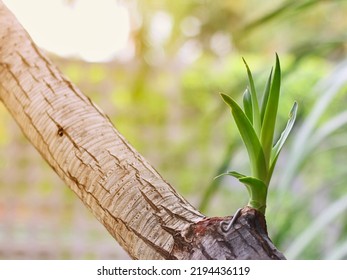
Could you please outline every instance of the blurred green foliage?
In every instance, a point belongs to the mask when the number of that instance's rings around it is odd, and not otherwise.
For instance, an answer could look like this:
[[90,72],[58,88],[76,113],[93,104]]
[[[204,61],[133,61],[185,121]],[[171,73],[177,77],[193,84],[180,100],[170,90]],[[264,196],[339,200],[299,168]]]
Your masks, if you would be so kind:
[[[293,100],[298,100],[299,108],[296,124],[279,158],[270,187],[267,212],[267,222],[270,235],[275,244],[288,258],[309,259],[347,258],[347,217],[346,213],[347,177],[347,119],[334,117],[346,111],[347,98],[346,21],[347,1],[322,1],[316,0],[288,1],[220,1],[204,0],[182,1],[133,0],[123,2],[128,7],[134,26],[131,36],[135,49],[135,55],[126,61],[118,60],[102,64],[52,57],[60,68],[78,87],[109,115],[117,128],[142,155],[181,193],[194,205],[210,216],[232,215],[236,209],[247,204],[247,192],[236,179],[225,177],[213,180],[215,176],[232,168],[247,173],[248,158],[228,109],[219,96],[219,92],[223,92],[240,101],[247,83],[247,77],[241,57],[245,57],[252,70],[257,87],[263,89],[276,51],[280,55],[282,68],[282,85],[277,132],[284,129]],[[12,141],[5,131],[9,117],[0,117],[0,146]],[[50,190],[49,182],[39,187],[44,195]],[[163,31],[158,29],[158,23],[168,27]],[[6,115],[1,107],[0,116]]]

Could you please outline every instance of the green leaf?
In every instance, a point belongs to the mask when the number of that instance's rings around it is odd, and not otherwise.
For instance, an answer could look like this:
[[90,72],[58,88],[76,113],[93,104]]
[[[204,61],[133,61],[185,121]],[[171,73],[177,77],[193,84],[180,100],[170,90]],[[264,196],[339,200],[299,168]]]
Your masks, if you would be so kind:
[[281,150],[286,140],[290,133],[295,122],[298,107],[297,102],[294,102],[293,106],[290,112],[289,117],[287,124],[275,146],[272,148],[271,159],[269,174],[268,176],[271,177],[274,168],[278,157]]
[[247,150],[251,164],[252,175],[261,180],[265,180],[267,172],[266,167],[264,153],[259,141],[259,140],[253,127],[249,120],[245,114],[236,102],[230,97],[222,93],[221,95],[224,101],[230,106],[231,110],[233,116],[239,131]]
[[257,135],[260,135],[261,126],[260,119],[259,108],[258,101],[255,88],[254,82],[251,71],[250,70],[244,58],[242,58],[247,70],[248,79],[249,79],[250,88],[252,103],[252,112],[253,120],[251,123],[253,124],[254,128],[255,131]]
[[246,177],[247,177],[247,176],[236,171],[229,171],[227,174],[232,176],[236,178],[236,179],[240,179]]
[[260,141],[263,148],[266,162],[267,166],[269,166],[269,164],[273,142],[273,139],[276,121],[280,91],[281,77],[281,72],[279,59],[276,53],[276,62],[275,67],[274,74],[267,102],[265,110],[264,119],[262,125]]
[[251,95],[249,89],[247,88],[244,93],[243,96],[243,101],[244,111],[246,115],[251,123],[252,125],[253,123],[253,122],[252,101]]
[[256,178],[244,175],[238,172],[234,171],[229,171],[226,173],[224,173],[218,176],[227,175],[233,176],[246,186],[248,192],[250,197],[248,205],[251,207],[256,209],[264,214],[265,214],[266,202],[267,192],[267,188],[266,184],[262,181]]
[[267,188],[266,184],[262,181],[256,178],[252,177],[244,177],[239,179],[239,181],[243,183],[246,187],[249,193],[250,197],[248,205],[251,207],[256,209],[262,213],[265,214],[266,206]]
[[215,179],[219,178],[219,177],[227,175],[235,177],[237,179],[244,178],[242,177],[247,177],[247,176],[242,174],[235,171],[230,171],[223,173],[213,178]]
[[263,123],[264,117],[266,108],[268,101],[270,90],[272,76],[273,68],[272,68],[270,72],[269,78],[268,78],[263,95],[261,107],[261,126]]

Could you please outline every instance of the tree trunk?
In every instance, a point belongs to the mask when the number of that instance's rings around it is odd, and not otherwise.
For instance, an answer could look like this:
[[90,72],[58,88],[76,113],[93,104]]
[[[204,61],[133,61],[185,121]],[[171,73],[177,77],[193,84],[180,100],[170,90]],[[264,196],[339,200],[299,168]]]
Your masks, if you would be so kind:
[[0,98],[27,137],[46,161],[92,212],[95,216],[128,253],[133,259],[281,259],[285,257],[273,246],[267,235],[265,218],[253,209],[244,208],[233,227],[227,231],[223,230],[223,223],[230,221],[230,217],[220,218],[207,218],[180,196],[120,134],[114,127],[106,115],[99,109],[66,78],[60,72],[34,43],[16,19],[0,0]]

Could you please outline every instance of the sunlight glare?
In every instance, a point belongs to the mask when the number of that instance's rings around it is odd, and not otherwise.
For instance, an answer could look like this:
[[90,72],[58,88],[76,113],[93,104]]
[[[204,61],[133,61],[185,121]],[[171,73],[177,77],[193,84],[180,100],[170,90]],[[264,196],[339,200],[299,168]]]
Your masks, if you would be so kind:
[[41,47],[48,51],[64,57],[77,57],[90,62],[108,61],[116,57],[118,54],[123,53],[129,42],[130,23],[128,10],[117,1],[113,0],[76,0],[70,4],[62,0],[33,0],[29,1],[17,0],[2,0],[16,16],[21,23],[27,30],[35,42]]

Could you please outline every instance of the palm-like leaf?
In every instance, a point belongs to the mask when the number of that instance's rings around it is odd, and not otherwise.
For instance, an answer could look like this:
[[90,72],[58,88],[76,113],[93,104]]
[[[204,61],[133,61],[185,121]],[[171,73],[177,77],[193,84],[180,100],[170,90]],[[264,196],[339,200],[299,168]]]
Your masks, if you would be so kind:
[[273,73],[272,69],[266,84],[262,100],[261,109],[259,113],[259,106],[253,79],[251,72],[245,60],[243,59],[246,67],[250,86],[250,89],[247,88],[243,96],[243,102],[244,112],[232,98],[224,94],[221,94],[222,98],[229,106],[243,141],[246,147],[251,165],[252,176],[247,176],[235,171],[224,173],[215,178],[224,175],[230,175],[236,178],[246,186],[250,197],[248,205],[265,214],[267,192],[269,183],[277,160],[280,152],[294,124],[297,111],[297,103],[295,102],[291,110],[289,119],[285,128],[275,146],[273,147],[273,141],[280,93],[281,77],[281,70],[278,56],[276,53],[276,61]]
[[266,105],[263,106],[267,107],[265,109],[264,117],[261,130],[261,135],[260,139],[264,152],[267,165],[269,165],[272,147],[276,121],[279,99],[281,79],[281,72],[279,60],[277,53],[276,56],[276,63],[275,67],[274,74],[270,90]]
[[271,162],[268,177],[268,181],[269,181],[271,177],[280,152],[284,144],[292,129],[295,122],[298,107],[297,102],[295,102],[290,112],[288,121],[286,127],[283,132],[282,132],[280,137],[275,146],[273,147],[271,155]]
[[231,110],[233,116],[247,150],[251,164],[252,174],[257,178],[261,180],[267,179],[263,175],[266,175],[266,167],[264,153],[258,138],[254,129],[252,125],[245,114],[236,102],[230,97],[222,93],[221,95],[224,101],[230,106]]
[[247,88],[244,93],[243,96],[243,101],[244,111],[246,115],[251,123],[252,125],[253,123],[253,113],[252,98],[249,89]]
[[257,135],[261,134],[260,133],[261,126],[260,119],[259,106],[254,83],[253,79],[252,74],[244,58],[243,57],[243,61],[246,67],[250,86],[250,90],[252,103],[252,113],[253,119],[252,124],[253,122],[254,129]]
[[263,95],[261,109],[261,125],[263,124],[265,112],[267,106],[270,90],[272,78],[272,75],[273,69],[271,69],[269,77],[267,81]]

